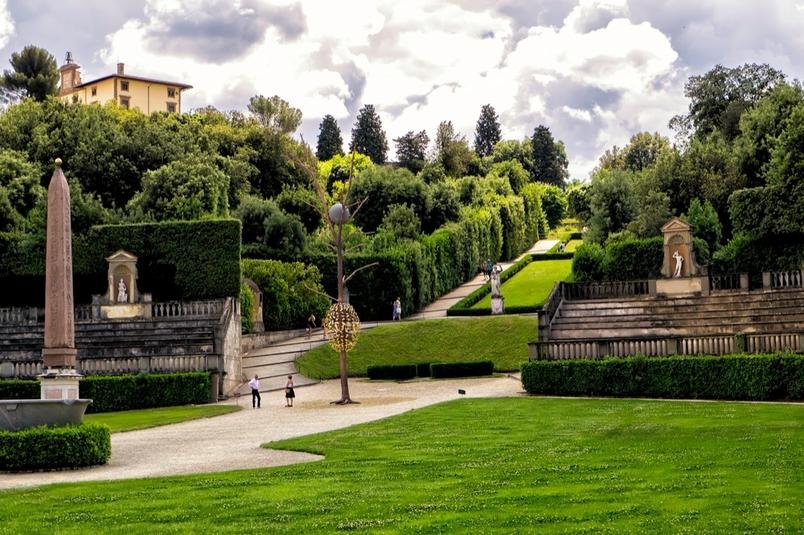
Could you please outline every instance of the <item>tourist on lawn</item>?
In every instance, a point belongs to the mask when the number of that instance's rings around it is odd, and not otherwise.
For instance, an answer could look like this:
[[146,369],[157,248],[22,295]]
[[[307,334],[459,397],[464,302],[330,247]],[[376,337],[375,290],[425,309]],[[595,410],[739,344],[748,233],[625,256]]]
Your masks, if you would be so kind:
[[261,399],[259,390],[260,388],[260,382],[258,377],[259,376],[255,374],[254,378],[250,380],[248,384],[251,389],[252,397],[252,404],[253,408],[260,408]]
[[291,407],[293,406],[293,401],[295,397],[294,385],[292,375],[288,375],[288,380],[286,384],[285,394],[286,400],[286,406]]

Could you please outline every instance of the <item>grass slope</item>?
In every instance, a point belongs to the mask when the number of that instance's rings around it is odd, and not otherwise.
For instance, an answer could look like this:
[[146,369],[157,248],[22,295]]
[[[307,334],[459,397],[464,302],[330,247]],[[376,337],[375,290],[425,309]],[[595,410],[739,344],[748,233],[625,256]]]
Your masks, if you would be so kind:
[[[355,348],[349,352],[349,375],[365,375],[367,366],[379,364],[433,362],[451,362],[473,360],[491,360],[495,362],[495,369],[499,371],[518,370],[522,362],[527,360],[527,343],[536,337],[536,318],[530,317],[507,316],[502,317],[467,318],[436,320],[408,321],[379,326],[362,332]],[[333,378],[339,376],[338,357],[328,344],[309,351],[297,361],[300,373],[311,378]]]
[[[572,260],[564,260],[545,260],[533,261],[513,277],[502,284],[501,292],[505,299],[505,307],[522,306],[542,306],[546,300],[556,282],[569,279]],[[476,309],[491,309],[491,297],[489,293],[471,308]]]
[[212,417],[237,411],[240,407],[231,405],[204,405],[200,406],[190,406],[170,407],[92,414],[85,415],[84,421],[88,423],[104,424],[110,427],[112,433],[117,432],[136,430],[203,418]]
[[567,400],[528,398],[457,400],[343,430],[276,443],[271,446],[324,453],[326,460],[302,465],[194,476],[62,485],[0,493],[0,533],[205,533],[332,533],[344,531],[392,533],[798,533],[802,527],[801,509],[804,502],[804,407],[793,405],[612,400]]

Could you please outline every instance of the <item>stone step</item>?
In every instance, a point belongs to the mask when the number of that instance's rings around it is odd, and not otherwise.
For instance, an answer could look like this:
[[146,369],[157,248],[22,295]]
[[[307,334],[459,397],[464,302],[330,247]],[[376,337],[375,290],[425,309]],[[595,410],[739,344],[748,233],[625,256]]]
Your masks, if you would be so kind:
[[242,366],[243,372],[247,377],[253,377],[254,373],[256,373],[262,377],[282,376],[286,377],[290,374],[296,374],[298,370],[295,361],[276,363],[269,366],[261,365],[248,365],[244,362]]
[[584,339],[588,338],[601,339],[622,338],[652,336],[692,336],[718,334],[733,335],[737,332],[770,334],[775,333],[789,333],[800,332],[802,324],[798,323],[759,323],[739,326],[725,325],[699,326],[695,328],[669,326],[601,328],[584,328],[580,327],[551,329],[550,340],[571,339]]
[[786,313],[793,313],[804,309],[804,299],[800,302],[789,301],[759,306],[712,305],[695,307],[691,306],[683,307],[665,306],[623,307],[594,309],[569,307],[562,306],[559,312],[562,317],[626,316],[641,315],[669,315],[676,316],[680,315],[689,316],[728,314],[738,314],[751,312],[764,313],[780,310]]
[[701,322],[709,323],[723,321],[738,323],[761,321],[788,321],[796,320],[804,322],[804,306],[794,308],[764,309],[763,310],[749,309],[730,311],[722,311],[693,314],[663,314],[652,312],[637,314],[580,315],[576,314],[568,314],[564,311],[554,318],[553,325],[562,324],[577,324],[602,322],[626,325],[633,322],[674,322],[680,325],[688,324],[695,325]]
[[796,306],[804,305],[804,294],[798,295],[785,294],[766,299],[737,301],[727,300],[714,300],[706,298],[690,299],[649,299],[614,301],[607,300],[593,301],[563,301],[561,310],[614,310],[637,309],[666,308],[684,309],[689,308],[736,308],[734,306],[749,307]]

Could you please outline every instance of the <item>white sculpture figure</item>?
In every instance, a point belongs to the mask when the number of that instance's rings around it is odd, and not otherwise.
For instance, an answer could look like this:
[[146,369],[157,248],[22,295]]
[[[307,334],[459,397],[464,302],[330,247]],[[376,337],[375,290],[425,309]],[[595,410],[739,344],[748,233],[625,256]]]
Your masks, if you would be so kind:
[[124,303],[128,301],[128,298],[126,285],[123,279],[120,279],[118,286],[117,302]]
[[500,276],[501,268],[497,265],[492,269],[491,278],[491,293],[492,297],[500,297]]
[[675,269],[673,277],[677,278],[681,277],[681,273],[683,260],[683,256],[679,254],[677,249],[672,256],[676,261]]

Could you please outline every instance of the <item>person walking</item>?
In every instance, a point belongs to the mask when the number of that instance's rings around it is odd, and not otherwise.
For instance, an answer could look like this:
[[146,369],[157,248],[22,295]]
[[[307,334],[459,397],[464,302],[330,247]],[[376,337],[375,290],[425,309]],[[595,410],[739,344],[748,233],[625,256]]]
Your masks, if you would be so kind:
[[292,375],[288,375],[288,379],[285,390],[286,404],[287,407],[293,407],[293,401],[295,397],[294,385]]
[[258,377],[259,376],[255,374],[254,378],[250,380],[248,384],[251,389],[252,397],[252,408],[260,408],[261,400],[259,389],[260,389],[260,382]]
[[401,320],[402,307],[401,306],[401,301],[399,297],[397,297],[393,304],[392,315],[392,321],[396,321]]
[[309,339],[313,331],[316,327],[316,318],[314,314],[315,313],[311,313],[309,317],[307,319],[307,324],[306,335]]

